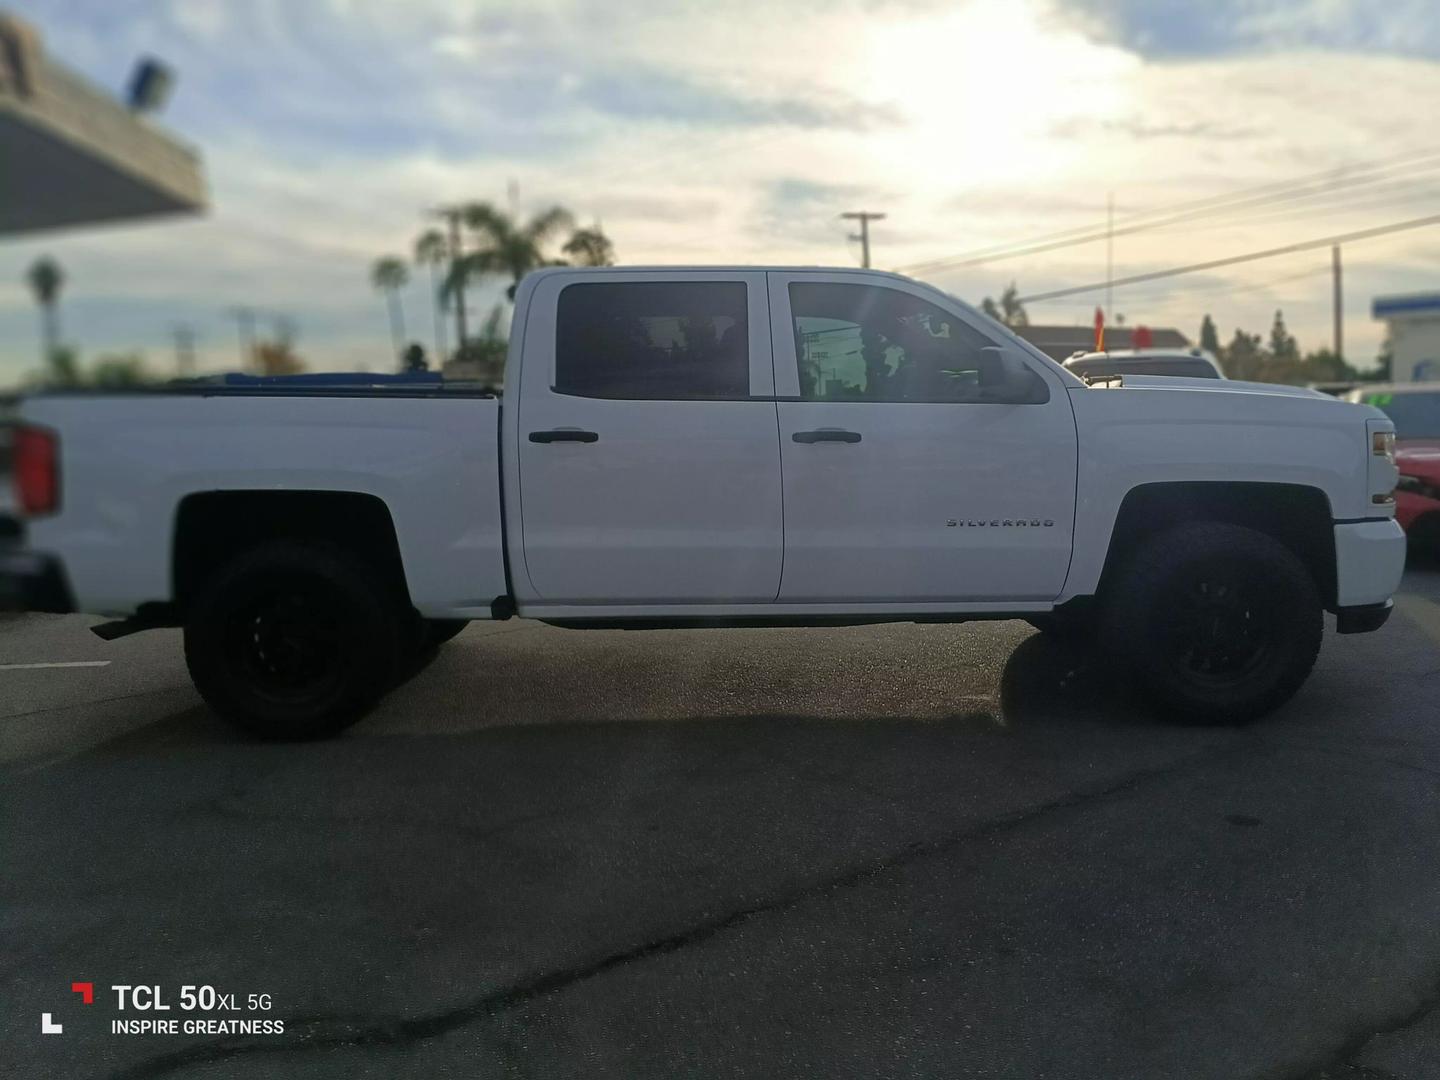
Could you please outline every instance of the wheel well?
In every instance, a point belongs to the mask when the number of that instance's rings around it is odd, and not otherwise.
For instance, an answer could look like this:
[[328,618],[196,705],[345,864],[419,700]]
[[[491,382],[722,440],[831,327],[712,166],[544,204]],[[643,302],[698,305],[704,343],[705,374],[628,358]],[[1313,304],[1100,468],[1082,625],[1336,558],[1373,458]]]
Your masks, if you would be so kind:
[[397,601],[409,608],[409,598],[393,520],[385,503],[378,497],[362,493],[321,491],[218,491],[193,494],[182,499],[177,514],[172,558],[173,593],[178,610],[183,612],[198,586],[216,569],[241,552],[273,539],[320,540],[343,547],[367,560],[393,589]]
[[1291,550],[1308,568],[1328,608],[1335,605],[1336,581],[1333,517],[1327,496],[1319,489],[1303,485],[1256,482],[1179,482],[1142,485],[1127,493],[1117,517],[1101,579],[1101,586],[1136,546],[1159,531],[1189,522],[1218,521],[1245,526],[1270,535]]

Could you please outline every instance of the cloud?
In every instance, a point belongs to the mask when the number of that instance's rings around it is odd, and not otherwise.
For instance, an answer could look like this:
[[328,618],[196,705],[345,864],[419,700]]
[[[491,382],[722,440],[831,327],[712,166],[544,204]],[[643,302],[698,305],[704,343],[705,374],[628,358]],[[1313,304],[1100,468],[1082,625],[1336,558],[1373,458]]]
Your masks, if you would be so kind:
[[[389,364],[383,304],[367,283],[371,259],[408,250],[427,206],[462,198],[505,202],[509,181],[518,181],[521,212],[561,201],[585,221],[600,219],[626,262],[854,264],[847,208],[887,211],[873,232],[876,263],[896,267],[1103,222],[1109,191],[1122,215],[1430,146],[1428,102],[1440,93],[1427,6],[1405,0],[1383,7],[1328,0],[1267,4],[1222,0],[1211,6],[1155,0],[836,0],[680,2],[277,0],[117,0],[79,7],[70,0],[35,0],[28,10],[57,58],[117,91],[135,57],[153,53],[176,66],[179,85],[161,122],[201,148],[215,203],[207,218],[81,231],[6,243],[0,263],[0,385],[34,362],[37,317],[19,280],[35,254],[53,253],[71,274],[62,303],[67,335],[93,354],[138,348],[168,358],[171,325],[188,321],[200,330],[203,362],[217,367],[235,358],[232,305],[249,304],[297,318],[302,352],[315,364]],[[1415,165],[1386,187],[1125,238],[1115,248],[1125,270],[1204,259],[1414,215],[1440,182]],[[1093,244],[935,276],[967,298],[995,292],[1014,278],[1026,292],[1092,280],[1103,272],[1103,252]],[[1370,291],[1435,274],[1432,238],[1411,234],[1346,252],[1355,340],[1378,333],[1365,312]],[[1173,288],[1137,296],[1132,317],[1192,327],[1204,298],[1179,278]],[[1215,285],[1216,320],[1263,331],[1276,300]],[[1326,332],[1322,282],[1284,283],[1287,318],[1297,296],[1292,326],[1307,341]],[[429,282],[418,272],[405,294],[408,326],[429,338]],[[1093,296],[1035,311],[1044,320],[1087,317]]]
[[1079,25],[1096,40],[1118,43],[1150,58],[1171,59],[1308,49],[1392,54],[1440,58],[1440,27],[1436,21],[1433,0],[1294,0],[1282,4],[1269,0],[1121,0],[1056,0],[1055,9],[1060,16]]
[[1152,122],[1134,116],[1122,118],[1100,119],[1085,117],[1070,117],[1051,126],[1050,133],[1059,139],[1085,139],[1098,134],[1123,136],[1135,140],[1170,139],[1237,140],[1257,139],[1264,134],[1259,128],[1247,126],[1231,126],[1205,120]]

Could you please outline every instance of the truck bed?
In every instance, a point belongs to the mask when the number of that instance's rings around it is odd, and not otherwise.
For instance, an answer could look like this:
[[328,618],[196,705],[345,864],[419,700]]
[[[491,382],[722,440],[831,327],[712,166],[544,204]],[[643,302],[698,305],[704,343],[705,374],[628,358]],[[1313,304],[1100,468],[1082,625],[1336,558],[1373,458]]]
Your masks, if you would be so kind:
[[384,502],[392,521],[412,601],[422,615],[439,618],[488,617],[491,601],[506,593],[499,477],[499,398],[489,392],[400,383],[389,385],[185,385],[138,393],[58,393],[26,398],[20,419],[62,432],[60,452],[65,483],[59,513],[27,522],[27,544],[34,552],[64,551],[69,584],[78,611],[130,615],[142,604],[166,602],[172,595],[171,569],[176,522],[183,500],[199,493],[223,491],[337,491],[370,494]]

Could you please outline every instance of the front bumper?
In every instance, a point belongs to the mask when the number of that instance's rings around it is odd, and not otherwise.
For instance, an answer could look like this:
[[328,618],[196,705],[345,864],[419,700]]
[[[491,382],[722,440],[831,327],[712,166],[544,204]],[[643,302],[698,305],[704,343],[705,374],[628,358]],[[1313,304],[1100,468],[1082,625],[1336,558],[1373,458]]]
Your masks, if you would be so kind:
[[74,599],[60,562],[55,558],[24,550],[13,549],[0,549],[0,610],[57,613],[72,613],[75,609]]
[[1371,607],[1388,602],[1399,586],[1405,565],[1406,541],[1402,528],[1393,518],[1337,523],[1334,527],[1336,570],[1336,591],[1335,604],[1337,609]]

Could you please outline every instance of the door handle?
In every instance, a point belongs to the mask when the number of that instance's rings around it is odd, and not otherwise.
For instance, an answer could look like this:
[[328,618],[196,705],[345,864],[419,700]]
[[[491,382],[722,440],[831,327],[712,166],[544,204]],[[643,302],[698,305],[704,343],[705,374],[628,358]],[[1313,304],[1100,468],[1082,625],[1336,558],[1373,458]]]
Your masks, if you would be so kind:
[[862,438],[861,433],[835,428],[824,428],[815,430],[794,432],[791,439],[798,443],[810,444],[822,442],[859,443]]
[[559,428],[545,431],[532,431],[528,437],[530,442],[539,443],[569,442],[590,443],[598,442],[598,436],[596,432],[570,428]]

